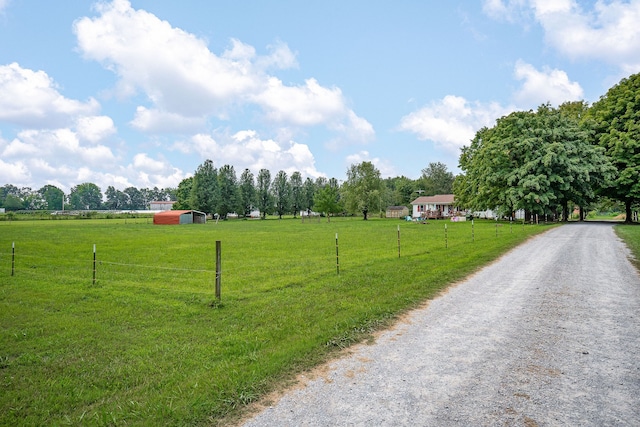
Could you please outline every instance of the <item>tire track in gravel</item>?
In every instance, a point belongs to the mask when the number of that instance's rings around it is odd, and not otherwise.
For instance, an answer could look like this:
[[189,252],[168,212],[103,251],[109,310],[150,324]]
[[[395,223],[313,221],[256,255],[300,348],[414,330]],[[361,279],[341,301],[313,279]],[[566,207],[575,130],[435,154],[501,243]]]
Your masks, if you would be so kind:
[[331,362],[319,370],[320,374],[307,379],[245,423],[245,427],[274,426],[453,426],[463,425],[552,426],[568,425],[617,426],[640,426],[640,276],[628,259],[629,253],[609,224],[569,224],[551,230],[525,243],[410,314],[393,328],[380,334],[374,344],[355,346],[346,357]]

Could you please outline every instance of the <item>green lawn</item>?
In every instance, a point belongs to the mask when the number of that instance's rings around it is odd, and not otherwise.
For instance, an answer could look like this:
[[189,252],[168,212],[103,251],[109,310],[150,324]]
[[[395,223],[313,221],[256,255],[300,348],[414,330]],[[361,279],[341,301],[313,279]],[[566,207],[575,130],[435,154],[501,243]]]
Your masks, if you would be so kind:
[[[329,223],[294,220],[236,221],[184,226],[155,226],[143,220],[0,221],[0,425],[209,425],[224,422],[239,415],[245,406],[292,379],[295,374],[320,363],[339,349],[364,339],[373,331],[389,324],[397,315],[417,305],[534,234],[545,231],[548,227],[476,221],[472,232],[471,223],[432,222],[423,224],[381,219],[335,218]],[[215,240],[222,241],[222,302],[215,302]],[[96,247],[97,283],[92,285],[94,243]],[[15,241],[15,276],[11,276],[12,245]],[[336,232],[339,240],[339,276],[336,271]],[[398,257],[398,225],[400,229],[401,257]]]
[[636,267],[640,268],[640,226],[635,224],[633,225],[617,225],[615,228],[618,236],[623,239],[632,252],[635,258],[634,263]]

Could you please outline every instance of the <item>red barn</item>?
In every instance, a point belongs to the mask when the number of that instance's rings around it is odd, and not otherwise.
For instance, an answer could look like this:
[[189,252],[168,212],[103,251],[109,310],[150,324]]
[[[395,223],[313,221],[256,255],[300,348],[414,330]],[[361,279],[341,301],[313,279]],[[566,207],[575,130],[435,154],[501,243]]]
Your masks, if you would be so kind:
[[202,224],[206,223],[206,215],[205,213],[193,210],[171,210],[155,213],[153,223],[159,225],[195,224]]

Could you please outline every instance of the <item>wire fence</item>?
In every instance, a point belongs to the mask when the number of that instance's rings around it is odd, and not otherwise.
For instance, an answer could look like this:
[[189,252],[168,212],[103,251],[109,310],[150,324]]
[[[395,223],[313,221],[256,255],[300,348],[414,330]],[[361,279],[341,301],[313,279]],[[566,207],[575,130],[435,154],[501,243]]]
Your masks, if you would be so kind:
[[[47,278],[62,285],[77,284],[100,286],[106,285],[148,291],[211,295],[220,300],[223,279],[230,278],[235,282],[260,280],[260,276],[283,277],[283,284],[288,275],[341,274],[345,269],[365,267],[382,259],[400,258],[406,256],[417,256],[435,250],[456,250],[456,246],[470,244],[483,239],[496,238],[524,229],[524,224],[497,222],[491,227],[476,228],[472,222],[465,225],[445,222],[435,222],[428,226],[392,227],[385,239],[363,243],[354,241],[355,237],[348,234],[335,233],[323,243],[313,247],[297,249],[301,252],[286,255],[290,242],[286,236],[278,237],[270,242],[270,248],[257,248],[253,254],[244,253],[247,248],[228,245],[230,257],[236,260],[242,258],[242,262],[226,263],[223,272],[221,247],[217,245],[215,258],[209,255],[205,261],[197,260],[194,266],[172,265],[157,258],[153,264],[136,262],[133,254],[102,255],[99,247],[94,246],[93,255],[88,251],[83,255],[71,257],[60,256],[53,253],[39,253],[32,248],[23,249],[13,241],[10,251],[0,252],[0,276],[5,275],[5,267],[10,269],[10,275],[36,279]],[[278,251],[284,255],[277,258],[278,265],[271,265],[257,254],[262,250]],[[132,259],[128,263],[122,259]]]

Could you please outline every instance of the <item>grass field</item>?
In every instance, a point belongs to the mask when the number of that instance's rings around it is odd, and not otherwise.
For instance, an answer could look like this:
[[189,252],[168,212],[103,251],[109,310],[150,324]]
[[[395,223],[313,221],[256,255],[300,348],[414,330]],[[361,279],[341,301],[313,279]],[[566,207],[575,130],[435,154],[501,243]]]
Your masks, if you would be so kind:
[[636,267],[640,269],[640,226],[635,224],[633,225],[617,225],[615,229],[619,237],[623,239],[632,252],[635,258],[633,261]]
[[[389,324],[396,316],[430,298],[448,284],[457,281],[534,234],[547,230],[542,226],[476,221],[472,231],[471,223],[434,222],[423,224],[379,219],[335,218],[329,223],[294,220],[232,221],[185,226],[154,226],[146,220],[8,221],[0,225],[0,425],[213,425],[232,420],[248,404],[331,356],[335,351],[367,338],[370,333]],[[215,302],[215,240],[222,241],[222,300]],[[96,283],[92,284],[94,243],[96,247]],[[339,275],[336,270],[336,232],[339,244]],[[15,241],[15,270],[12,274],[12,245]],[[398,257],[398,225],[401,249]]]

